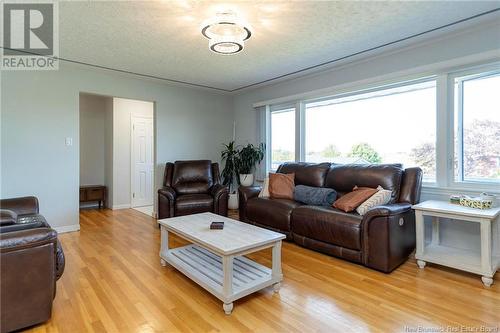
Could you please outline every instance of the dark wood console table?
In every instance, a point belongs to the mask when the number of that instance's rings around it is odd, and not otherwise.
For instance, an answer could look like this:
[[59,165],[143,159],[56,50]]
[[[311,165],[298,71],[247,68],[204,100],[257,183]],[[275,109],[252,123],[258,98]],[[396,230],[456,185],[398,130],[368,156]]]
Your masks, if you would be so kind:
[[87,185],[83,186],[80,186],[80,203],[85,202],[90,202],[97,201],[100,209],[102,207],[104,208],[107,207],[107,190],[106,186],[100,185]]

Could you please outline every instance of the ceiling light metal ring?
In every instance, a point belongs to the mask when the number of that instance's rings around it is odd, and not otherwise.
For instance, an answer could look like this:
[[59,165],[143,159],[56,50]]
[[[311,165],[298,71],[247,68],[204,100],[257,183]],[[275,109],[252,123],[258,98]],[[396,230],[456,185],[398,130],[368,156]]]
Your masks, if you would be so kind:
[[[239,43],[235,42],[232,42],[223,41],[212,44],[209,48],[212,51],[219,54],[229,55],[237,53],[243,50],[243,45]],[[222,44],[231,44],[239,47],[238,48],[238,49],[232,52],[221,52],[217,50],[216,49],[217,46]]]

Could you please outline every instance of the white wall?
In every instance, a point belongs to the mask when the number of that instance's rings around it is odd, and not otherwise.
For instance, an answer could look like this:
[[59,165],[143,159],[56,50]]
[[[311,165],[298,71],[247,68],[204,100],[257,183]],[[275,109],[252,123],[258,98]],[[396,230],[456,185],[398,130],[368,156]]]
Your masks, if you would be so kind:
[[154,103],[150,102],[118,98],[113,98],[113,189],[112,204],[113,208],[119,208],[130,207],[131,203],[131,115],[140,116],[153,118],[154,110]]
[[79,104],[80,118],[80,185],[104,185],[106,181],[105,176],[106,165],[105,154],[106,106],[106,97],[96,95],[84,94],[80,94]]
[[[0,197],[4,198],[28,195],[35,195],[40,199],[41,212],[53,226],[63,231],[78,229],[79,217],[79,93],[84,92],[142,100],[154,101],[156,108],[157,163],[156,170],[156,185],[160,186],[165,162],[180,159],[206,159],[219,160],[221,144],[232,138],[232,97],[204,90],[171,85],[77,65],[61,63],[59,71],[5,71],[1,73],[1,188]],[[73,146],[65,146],[65,137],[73,137]]]

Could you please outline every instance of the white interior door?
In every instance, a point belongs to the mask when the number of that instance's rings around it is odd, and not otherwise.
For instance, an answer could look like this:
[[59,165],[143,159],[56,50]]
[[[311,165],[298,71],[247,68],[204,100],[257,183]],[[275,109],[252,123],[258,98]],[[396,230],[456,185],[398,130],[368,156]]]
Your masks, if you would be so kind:
[[132,200],[132,207],[136,207],[153,205],[153,170],[154,164],[153,153],[154,149],[153,132],[153,119],[149,118],[132,116],[132,140],[131,145],[132,149],[131,153],[132,163],[132,182],[131,186]]

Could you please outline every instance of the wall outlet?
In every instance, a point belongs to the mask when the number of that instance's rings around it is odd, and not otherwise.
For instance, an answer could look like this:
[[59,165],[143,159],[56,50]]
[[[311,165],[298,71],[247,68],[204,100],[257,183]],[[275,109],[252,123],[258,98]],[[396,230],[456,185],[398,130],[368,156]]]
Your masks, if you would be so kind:
[[73,141],[71,137],[66,137],[65,140],[65,145],[67,146],[71,146],[73,145]]

